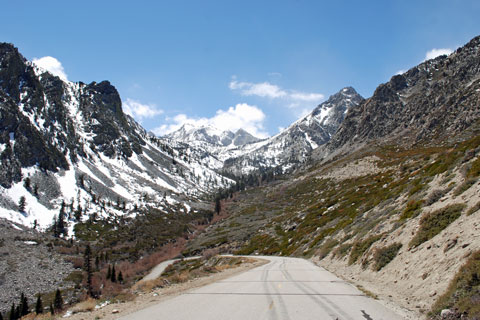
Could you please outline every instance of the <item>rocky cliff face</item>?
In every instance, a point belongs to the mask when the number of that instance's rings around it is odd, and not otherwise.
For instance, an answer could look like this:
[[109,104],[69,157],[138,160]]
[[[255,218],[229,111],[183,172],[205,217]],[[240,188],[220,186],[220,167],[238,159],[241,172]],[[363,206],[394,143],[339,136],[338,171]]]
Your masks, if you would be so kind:
[[480,102],[480,37],[476,37],[467,44],[448,56],[442,56],[426,61],[403,74],[392,77],[388,83],[382,84],[376,89],[374,94],[357,108],[348,113],[338,131],[326,147],[321,150],[323,155],[345,146],[346,148],[377,139],[384,139],[388,141],[397,141],[402,140],[407,143],[424,142],[439,142],[450,137],[455,136],[477,123],[480,112],[479,106]]

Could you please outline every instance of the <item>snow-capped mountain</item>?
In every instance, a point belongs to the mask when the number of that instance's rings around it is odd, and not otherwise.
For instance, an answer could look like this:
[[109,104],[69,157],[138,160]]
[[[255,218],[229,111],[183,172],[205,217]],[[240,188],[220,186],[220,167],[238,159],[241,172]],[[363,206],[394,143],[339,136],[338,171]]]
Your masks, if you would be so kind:
[[165,136],[173,140],[181,141],[193,146],[204,146],[205,144],[210,145],[213,147],[238,147],[243,145],[260,141],[260,139],[255,137],[243,129],[240,129],[235,133],[229,130],[223,131],[209,125],[204,125],[196,126],[192,124],[184,124],[181,128]]
[[215,169],[221,169],[238,175],[247,174],[256,170],[275,168],[280,168],[280,171],[284,172],[296,164],[303,162],[311,151],[328,142],[343,120],[345,115],[348,111],[361,103],[364,99],[352,87],[346,87],[330,97],[327,101],[316,107],[311,113],[297,121],[280,133],[270,138],[262,140],[254,137],[246,131],[241,129],[234,133],[230,131],[223,131],[210,126],[197,126],[186,124],[176,131],[165,136],[172,143],[182,143],[194,149],[194,153],[204,159],[208,159]]
[[328,142],[339,126],[342,122],[347,112],[351,109],[359,105],[364,99],[351,87],[346,87],[315,108],[311,113],[297,121],[277,135],[266,140],[249,145],[247,148],[232,150],[229,152],[237,155],[225,160],[224,169],[236,173],[247,173],[259,169],[263,169],[280,167],[283,172],[296,164],[303,162],[311,151]]
[[[35,221],[42,226],[49,225],[63,202],[83,209],[87,216],[92,213],[101,214],[109,210],[117,214],[124,214],[131,208],[153,203],[158,207],[181,204],[183,212],[189,212],[195,204],[194,200],[217,189],[230,185],[232,181],[215,172],[212,165],[185,146],[173,144],[149,134],[130,117],[123,113],[121,99],[116,89],[107,81],[87,84],[64,81],[26,60],[13,45],[0,42],[0,216],[28,225]],[[123,204],[123,210],[116,210],[112,203]]]

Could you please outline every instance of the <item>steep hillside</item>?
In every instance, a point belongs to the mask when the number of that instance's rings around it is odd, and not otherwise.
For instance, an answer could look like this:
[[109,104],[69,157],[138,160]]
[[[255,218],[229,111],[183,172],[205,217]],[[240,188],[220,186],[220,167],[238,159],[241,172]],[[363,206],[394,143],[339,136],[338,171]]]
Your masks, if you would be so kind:
[[[127,209],[130,214],[135,214],[133,209],[147,205],[159,207],[187,203],[181,212],[190,212],[192,207],[205,208],[199,200],[220,188],[228,187],[232,181],[216,173],[186,146],[174,145],[147,133],[138,123],[123,113],[121,99],[116,89],[107,81],[90,84],[67,82],[39,68],[23,58],[16,48],[9,44],[0,44],[0,159],[0,216],[28,225],[36,224],[44,227],[52,223],[52,219],[64,203],[80,210],[85,218],[94,213],[104,217],[110,214],[123,215]],[[113,204],[123,205],[119,211]],[[77,221],[71,217],[73,224]]]
[[476,37],[467,44],[448,56],[442,56],[426,61],[402,74],[394,76],[389,82],[379,86],[371,97],[347,115],[338,132],[326,146],[318,151],[317,158],[325,156],[332,152],[347,151],[353,147],[358,147],[374,140],[382,140],[388,143],[402,141],[406,144],[429,141],[433,145],[438,145],[452,139],[463,139],[462,132],[469,127],[478,122],[480,111],[478,107],[480,96],[480,37]]
[[372,97],[347,113],[345,120],[327,145],[316,150],[308,165],[293,173],[238,194],[222,204],[228,218],[213,226],[189,244],[187,252],[197,252],[207,248],[218,247],[227,252],[303,256],[311,259],[384,300],[398,304],[411,310],[415,319],[439,316],[442,310],[453,318],[475,319],[479,317],[480,282],[478,278],[478,256],[480,252],[480,132],[478,111],[480,103],[480,64],[479,37],[448,57],[441,57],[424,63],[380,86]]

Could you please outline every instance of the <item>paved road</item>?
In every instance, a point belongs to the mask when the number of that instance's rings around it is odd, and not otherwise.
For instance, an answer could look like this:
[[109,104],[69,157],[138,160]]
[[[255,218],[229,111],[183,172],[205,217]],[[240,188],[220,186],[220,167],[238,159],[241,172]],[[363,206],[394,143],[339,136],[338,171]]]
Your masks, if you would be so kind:
[[[144,277],[141,281],[144,281],[153,280],[159,277],[168,266],[177,261],[180,261],[180,259],[174,259],[170,260],[167,260],[161,263],[154,267],[150,273]],[[193,256],[195,257],[189,257],[183,259],[185,260],[191,260],[200,258],[200,256]]]
[[241,274],[188,292],[174,298],[163,301],[158,304],[126,316],[120,319],[144,320],[165,319],[178,320],[182,319],[209,320],[255,320],[259,319],[278,320],[314,319],[319,320],[328,319],[351,320],[399,320],[403,318],[376,301],[368,297],[351,285],[341,280],[328,271],[302,259],[278,257],[264,257],[271,262]]

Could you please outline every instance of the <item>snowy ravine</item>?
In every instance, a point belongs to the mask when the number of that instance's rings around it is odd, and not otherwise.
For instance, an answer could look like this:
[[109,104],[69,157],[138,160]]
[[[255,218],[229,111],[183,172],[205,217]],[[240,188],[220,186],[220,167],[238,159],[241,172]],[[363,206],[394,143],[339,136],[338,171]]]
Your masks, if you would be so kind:
[[[9,44],[0,44],[0,155],[1,159],[0,178],[0,216],[30,227],[36,222],[41,229],[49,226],[63,204],[74,209],[81,208],[85,220],[90,214],[109,215],[135,214],[134,207],[153,205],[158,208],[177,206],[182,213],[195,212],[197,206],[205,207],[201,200],[218,189],[230,186],[233,181],[215,172],[215,163],[198,155],[187,145],[170,142],[146,132],[140,125],[122,111],[120,98],[115,88],[107,82],[86,84],[64,81],[23,58],[16,48]],[[21,198],[25,198],[25,209],[21,212],[19,205]],[[75,223],[72,217],[70,227]]]

